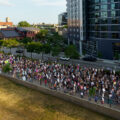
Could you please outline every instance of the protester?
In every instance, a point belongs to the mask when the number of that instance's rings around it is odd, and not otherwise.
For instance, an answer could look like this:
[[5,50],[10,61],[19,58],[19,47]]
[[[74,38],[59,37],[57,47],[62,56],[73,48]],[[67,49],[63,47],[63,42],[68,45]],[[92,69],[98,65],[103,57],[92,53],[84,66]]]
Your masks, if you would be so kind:
[[[24,81],[34,82],[38,82],[41,85],[43,85],[50,88],[51,89],[57,90],[61,90],[65,92],[68,92],[72,94],[76,94],[79,93],[80,97],[83,98],[89,95],[89,97],[90,99],[94,97],[96,103],[97,101],[98,103],[98,99],[101,99],[101,102],[103,105],[106,99],[108,100],[109,98],[109,103],[110,105],[115,101],[120,104],[120,74],[117,74],[115,70],[111,71],[106,70],[104,69],[100,69],[83,66],[85,67],[83,67],[79,65],[70,65],[60,64],[55,62],[51,63],[44,62],[35,60],[31,60],[26,58],[20,57],[16,57],[12,55],[7,55],[1,54],[0,57],[0,74],[2,71],[2,69],[4,65],[9,63],[11,65],[12,71],[10,71],[13,77],[16,77],[23,80]],[[91,94],[90,96],[89,91],[89,90],[93,89],[91,90],[93,90]]]

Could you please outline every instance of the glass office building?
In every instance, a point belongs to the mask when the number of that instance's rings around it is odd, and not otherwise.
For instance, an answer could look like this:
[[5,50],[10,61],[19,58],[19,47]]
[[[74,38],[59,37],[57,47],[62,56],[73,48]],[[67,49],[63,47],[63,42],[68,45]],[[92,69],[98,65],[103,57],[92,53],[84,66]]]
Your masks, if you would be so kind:
[[59,26],[67,25],[67,12],[65,12],[60,14],[59,14],[58,18],[58,22]]
[[[120,0],[84,0],[83,8],[84,10],[78,12],[82,12],[82,13],[84,17],[83,27],[85,32],[85,36],[83,40],[84,40],[86,45],[83,46],[87,49],[85,49],[87,53],[92,54],[97,56],[100,52],[102,56],[102,57],[108,59],[112,59],[114,58],[116,54],[120,54],[120,16]],[[75,2],[80,1],[82,0],[71,0]],[[68,13],[70,14],[71,12],[68,8]],[[69,4],[70,2],[70,0],[69,0],[67,0],[68,2]],[[70,33],[73,34],[73,33],[74,32]],[[69,9],[69,6],[68,7]],[[69,27],[69,24],[68,25]],[[92,49],[94,50],[91,50]]]

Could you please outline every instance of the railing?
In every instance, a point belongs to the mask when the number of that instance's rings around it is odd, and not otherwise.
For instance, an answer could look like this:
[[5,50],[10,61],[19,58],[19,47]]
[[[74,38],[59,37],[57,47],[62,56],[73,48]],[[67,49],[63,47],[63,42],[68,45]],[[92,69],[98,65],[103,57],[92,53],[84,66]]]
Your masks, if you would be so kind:
[[40,81],[32,78],[30,79],[23,80],[17,73],[14,77],[12,73],[0,73],[1,75],[13,78],[17,78],[16,79],[32,83],[32,84],[46,88],[57,91],[62,92],[66,94],[69,94],[76,97],[80,98],[84,100],[87,100],[96,104],[103,106],[108,107],[112,109],[116,109],[120,111],[120,97],[116,99],[117,98],[111,99],[110,99],[106,97],[104,97],[104,103],[101,102],[102,96],[97,94],[96,93],[97,99],[98,100],[95,100],[95,96],[90,96],[89,93],[85,92],[87,93],[84,93],[84,95],[79,94],[81,93],[80,91],[74,92],[72,91],[74,90],[71,90],[61,86],[62,87],[57,86],[53,86],[55,85],[49,82],[45,83],[45,80]]

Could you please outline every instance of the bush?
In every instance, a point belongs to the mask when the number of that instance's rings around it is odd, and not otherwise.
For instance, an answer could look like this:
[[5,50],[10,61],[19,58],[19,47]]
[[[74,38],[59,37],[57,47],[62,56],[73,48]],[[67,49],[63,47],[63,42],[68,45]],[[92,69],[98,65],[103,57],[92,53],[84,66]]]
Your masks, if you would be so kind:
[[114,56],[115,58],[115,60],[119,60],[120,58],[119,53],[116,52]]
[[116,74],[119,75],[120,75],[120,71],[117,71]]
[[4,51],[0,51],[0,54],[4,54]]
[[70,58],[73,59],[79,59],[80,55],[75,46],[73,45],[69,45],[65,50],[65,55]]
[[110,70],[105,70],[103,71],[107,74],[110,74]]
[[2,69],[3,72],[6,73],[11,71],[9,70],[13,70],[12,69],[9,63],[7,64],[5,64]]
[[96,90],[96,88],[94,87],[92,88],[90,88],[89,91],[89,96],[92,96],[90,97],[95,96]]
[[58,56],[60,54],[61,50],[60,46],[56,46],[52,48],[52,56]]
[[98,52],[98,58],[102,58],[103,56],[101,52]]

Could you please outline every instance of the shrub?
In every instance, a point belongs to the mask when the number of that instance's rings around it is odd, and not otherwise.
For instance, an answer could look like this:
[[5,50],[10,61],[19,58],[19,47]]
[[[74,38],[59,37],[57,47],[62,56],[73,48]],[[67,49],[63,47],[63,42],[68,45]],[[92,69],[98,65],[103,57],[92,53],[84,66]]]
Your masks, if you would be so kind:
[[119,75],[120,75],[120,71],[117,71],[116,74]]
[[2,69],[3,72],[6,73],[11,71],[9,70],[13,70],[12,69],[9,63],[7,64],[5,64]]
[[0,53],[4,54],[4,51],[0,51]]
[[92,88],[90,88],[89,91],[89,96],[92,96],[90,97],[95,96],[96,90],[96,88],[94,87]]
[[74,45],[70,45],[66,47],[65,51],[65,55],[70,58],[73,59],[79,59],[80,55],[75,46]]

